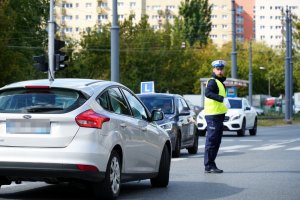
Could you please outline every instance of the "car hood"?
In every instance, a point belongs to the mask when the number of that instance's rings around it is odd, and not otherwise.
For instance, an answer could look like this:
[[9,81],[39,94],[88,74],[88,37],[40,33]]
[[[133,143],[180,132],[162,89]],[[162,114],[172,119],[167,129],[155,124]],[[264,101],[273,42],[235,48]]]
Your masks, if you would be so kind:
[[226,112],[226,116],[232,116],[236,114],[242,114],[243,113],[243,109],[228,109],[227,114]]

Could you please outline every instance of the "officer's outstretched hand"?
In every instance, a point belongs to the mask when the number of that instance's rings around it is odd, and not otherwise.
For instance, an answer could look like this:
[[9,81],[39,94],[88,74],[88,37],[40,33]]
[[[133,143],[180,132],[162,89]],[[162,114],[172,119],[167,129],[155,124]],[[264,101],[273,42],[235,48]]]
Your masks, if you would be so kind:
[[224,98],[223,102],[224,104],[228,109],[232,107],[231,106],[228,99],[226,98]]

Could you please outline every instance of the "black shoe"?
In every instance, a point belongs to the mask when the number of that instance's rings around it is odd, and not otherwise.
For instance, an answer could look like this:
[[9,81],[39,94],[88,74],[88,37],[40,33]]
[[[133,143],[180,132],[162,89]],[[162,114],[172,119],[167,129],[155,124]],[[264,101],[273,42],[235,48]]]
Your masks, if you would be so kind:
[[206,168],[205,173],[223,173],[223,170],[216,168],[209,168],[211,169],[207,169]]

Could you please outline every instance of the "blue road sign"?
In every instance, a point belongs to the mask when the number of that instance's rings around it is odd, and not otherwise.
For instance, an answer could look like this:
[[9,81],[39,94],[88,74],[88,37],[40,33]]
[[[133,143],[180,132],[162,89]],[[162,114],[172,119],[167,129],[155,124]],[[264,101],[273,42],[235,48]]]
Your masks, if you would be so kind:
[[152,93],[156,92],[154,90],[154,81],[151,81],[147,82],[141,82],[140,94],[141,93]]
[[227,87],[227,97],[237,97],[237,88],[235,87]]

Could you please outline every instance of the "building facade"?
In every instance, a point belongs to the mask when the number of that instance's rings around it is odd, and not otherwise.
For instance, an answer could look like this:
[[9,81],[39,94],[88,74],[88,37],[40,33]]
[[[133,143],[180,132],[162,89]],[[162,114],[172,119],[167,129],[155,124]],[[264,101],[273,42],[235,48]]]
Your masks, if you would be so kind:
[[285,30],[285,14],[286,8],[291,9],[292,14],[299,16],[300,10],[300,0],[284,0],[286,1],[278,0],[256,0],[255,7],[255,37],[256,41],[265,43],[273,48],[283,48],[283,45],[285,42],[284,34]]
[[[291,9],[292,13],[298,15],[300,12],[300,0],[288,0],[284,1],[280,0],[235,0],[236,22],[235,21],[236,35],[236,39],[242,42],[254,39],[259,42],[264,42],[270,46],[276,48],[282,48],[283,39],[283,18],[282,9],[287,6]],[[83,34],[93,29],[100,29],[105,24],[112,22],[112,0],[56,0],[55,11],[56,22],[60,27],[60,35],[63,37],[70,37],[79,40]],[[167,20],[172,24],[176,15],[178,17],[179,8],[182,0],[118,0],[118,19],[121,21],[134,14],[134,23],[138,23],[144,15],[149,16],[148,21],[151,27],[155,30],[162,28],[163,23]],[[215,44],[220,47],[226,43],[232,41],[232,0],[208,0],[213,7],[211,16],[212,26],[210,37]]]

